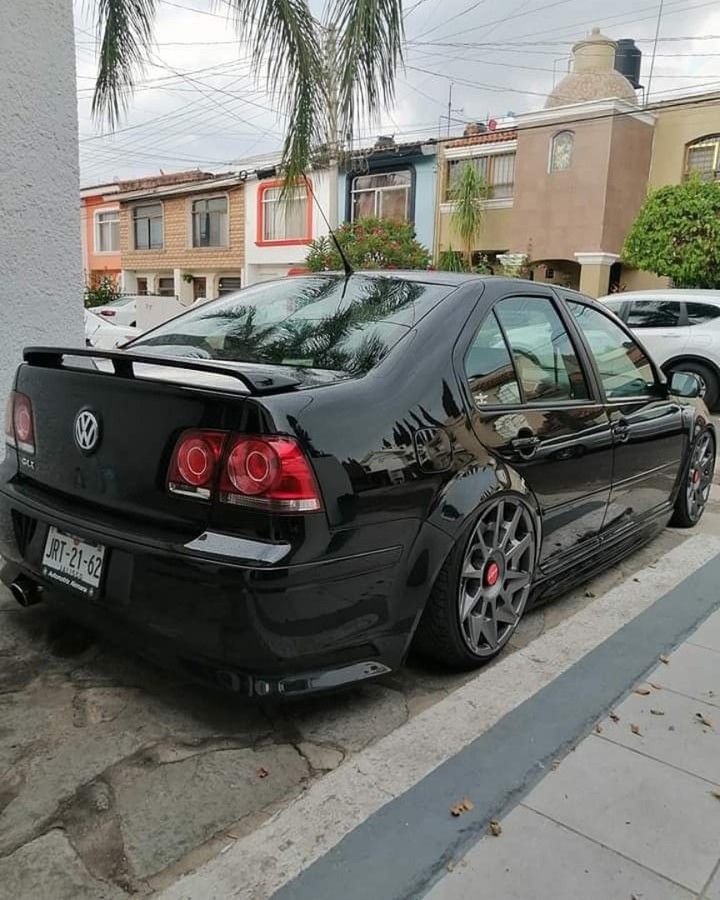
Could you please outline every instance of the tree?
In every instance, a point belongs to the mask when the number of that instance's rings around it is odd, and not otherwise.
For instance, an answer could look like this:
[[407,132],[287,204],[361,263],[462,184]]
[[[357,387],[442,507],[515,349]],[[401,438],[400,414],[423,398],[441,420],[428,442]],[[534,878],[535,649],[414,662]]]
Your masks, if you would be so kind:
[[[403,21],[401,0],[327,0],[322,23],[312,15],[309,0],[215,0],[232,11],[240,40],[247,41],[256,74],[262,75],[270,94],[287,115],[282,165],[289,182],[302,176],[310,162],[314,147],[335,142],[338,134],[353,135],[357,124],[393,101],[396,71],[402,62]],[[144,64],[152,58],[153,26],[158,0],[94,0],[100,59],[92,106],[93,114],[114,128],[126,108],[136,80]]]
[[[353,268],[364,269],[426,269],[430,265],[431,253],[415,239],[413,227],[410,223],[369,217],[341,225],[336,231],[336,237]],[[341,270],[343,266],[339,253],[331,238],[324,236],[311,242],[306,260],[306,267],[312,272]]]
[[697,176],[682,184],[663,187],[649,194],[626,240],[622,253],[623,261],[631,266],[670,278],[676,287],[693,288],[720,288],[720,182],[702,182]]
[[116,278],[108,274],[97,275],[93,274],[86,285],[84,293],[84,304],[86,308],[91,308],[97,306],[105,305],[119,299],[121,295]]
[[466,161],[457,180],[450,188],[449,197],[453,204],[451,223],[462,243],[465,262],[468,272],[473,268],[473,254],[483,228],[485,215],[485,202],[488,196],[487,184],[475,165]]

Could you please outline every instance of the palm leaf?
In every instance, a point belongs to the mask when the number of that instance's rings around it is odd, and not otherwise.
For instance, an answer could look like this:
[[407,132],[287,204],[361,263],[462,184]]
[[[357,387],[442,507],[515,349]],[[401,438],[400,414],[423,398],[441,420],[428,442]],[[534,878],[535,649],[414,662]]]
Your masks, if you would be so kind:
[[110,126],[114,128],[125,109],[134,84],[136,74],[142,67],[151,43],[157,0],[96,0],[96,27],[99,44],[99,58],[98,71],[92,103],[92,114],[96,119],[105,118]]
[[331,8],[329,19],[338,31],[338,65],[339,109],[344,135],[353,134],[358,121],[369,117],[382,106],[388,107],[394,99],[396,74],[403,61],[402,47],[404,36],[402,0],[335,0]]

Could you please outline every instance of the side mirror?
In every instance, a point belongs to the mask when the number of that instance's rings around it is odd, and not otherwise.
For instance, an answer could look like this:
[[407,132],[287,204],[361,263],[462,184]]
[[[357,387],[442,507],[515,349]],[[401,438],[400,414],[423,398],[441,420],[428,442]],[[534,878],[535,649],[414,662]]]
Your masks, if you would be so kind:
[[687,372],[674,372],[671,377],[669,387],[670,394],[681,397],[688,398],[700,398],[704,397],[706,391],[706,387],[704,383],[696,374]]

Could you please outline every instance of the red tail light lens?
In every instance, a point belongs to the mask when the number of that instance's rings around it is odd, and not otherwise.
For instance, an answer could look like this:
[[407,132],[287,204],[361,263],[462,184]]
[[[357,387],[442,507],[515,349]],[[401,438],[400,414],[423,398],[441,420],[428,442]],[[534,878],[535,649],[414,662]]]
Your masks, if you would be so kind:
[[110,310],[107,309],[103,310],[99,310],[99,314],[106,317],[113,317],[117,314],[114,310]]
[[224,502],[283,512],[305,512],[322,510],[322,504],[318,485],[308,461],[294,439],[283,437],[239,437],[231,444],[220,482],[220,499]]
[[32,405],[29,397],[19,392],[11,392],[7,402],[6,413],[5,430],[7,443],[26,454],[35,454],[35,443]]
[[216,479],[226,437],[226,433],[201,430],[190,430],[183,433],[178,440],[170,464],[168,476],[168,489],[172,492],[206,499],[210,498]]

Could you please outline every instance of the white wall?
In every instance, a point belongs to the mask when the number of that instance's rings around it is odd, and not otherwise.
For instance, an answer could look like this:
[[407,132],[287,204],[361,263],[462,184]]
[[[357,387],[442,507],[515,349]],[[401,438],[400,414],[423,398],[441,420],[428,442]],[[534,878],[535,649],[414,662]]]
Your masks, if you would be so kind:
[[[289,268],[303,265],[308,249],[307,244],[299,244],[272,246],[259,246],[257,242],[257,195],[260,182],[254,177],[250,177],[245,184],[245,285],[266,279],[286,275]],[[319,203],[326,215],[330,218],[330,169],[313,171],[310,177],[317,204],[310,198],[313,204],[312,217],[312,238],[328,234],[328,228],[318,208]],[[337,179],[336,170],[332,170],[332,177]]]
[[0,0],[0,411],[4,408],[6,395],[23,346],[30,344],[84,344],[82,309],[82,273],[75,70],[71,0]]

